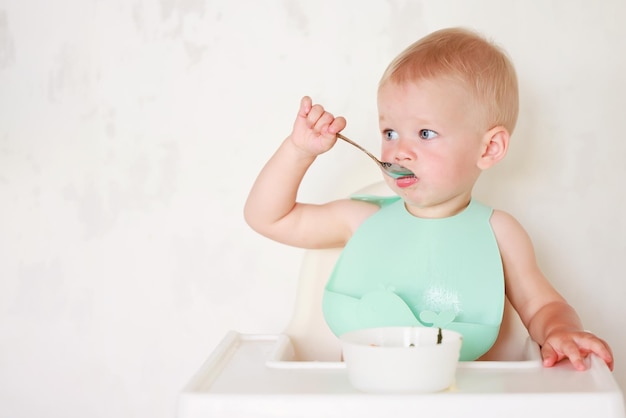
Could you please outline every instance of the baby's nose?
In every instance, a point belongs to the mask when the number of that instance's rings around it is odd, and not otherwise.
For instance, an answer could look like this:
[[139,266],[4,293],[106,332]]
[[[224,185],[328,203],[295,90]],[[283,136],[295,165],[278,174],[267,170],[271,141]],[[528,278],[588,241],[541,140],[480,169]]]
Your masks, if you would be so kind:
[[397,140],[397,142],[394,151],[394,161],[413,160],[417,157],[415,150],[411,141],[401,138]]

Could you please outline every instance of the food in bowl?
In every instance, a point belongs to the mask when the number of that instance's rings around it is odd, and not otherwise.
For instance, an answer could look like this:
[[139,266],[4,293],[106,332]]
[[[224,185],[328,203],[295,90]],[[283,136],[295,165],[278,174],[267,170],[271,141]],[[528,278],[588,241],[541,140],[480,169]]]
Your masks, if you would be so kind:
[[462,343],[462,335],[454,331],[438,328],[416,327],[382,327],[351,331],[340,336],[344,358],[350,383],[359,390],[367,392],[435,392],[444,390],[450,387],[454,381]]

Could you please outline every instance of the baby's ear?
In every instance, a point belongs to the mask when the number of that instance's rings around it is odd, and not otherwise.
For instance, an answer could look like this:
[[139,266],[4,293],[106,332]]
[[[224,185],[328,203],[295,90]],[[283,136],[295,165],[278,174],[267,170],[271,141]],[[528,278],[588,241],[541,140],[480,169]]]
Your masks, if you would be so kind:
[[503,159],[507,152],[509,143],[510,135],[507,129],[502,126],[496,126],[485,133],[481,144],[483,148],[482,153],[477,165],[482,171],[493,166],[502,159]]

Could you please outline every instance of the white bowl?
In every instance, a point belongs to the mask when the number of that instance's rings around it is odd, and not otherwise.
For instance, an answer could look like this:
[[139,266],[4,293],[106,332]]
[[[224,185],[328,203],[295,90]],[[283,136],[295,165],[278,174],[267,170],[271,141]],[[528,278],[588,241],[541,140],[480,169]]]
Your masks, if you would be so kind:
[[357,389],[367,392],[434,392],[446,389],[453,384],[459,357],[463,337],[457,332],[445,329],[441,330],[441,343],[438,344],[438,328],[415,327],[384,327],[358,330],[346,333],[340,336],[344,359],[351,384]]

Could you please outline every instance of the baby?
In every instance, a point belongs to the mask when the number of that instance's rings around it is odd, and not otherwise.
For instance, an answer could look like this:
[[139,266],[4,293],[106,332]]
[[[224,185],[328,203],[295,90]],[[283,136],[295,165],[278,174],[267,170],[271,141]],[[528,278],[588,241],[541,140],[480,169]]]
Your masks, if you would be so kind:
[[378,86],[378,107],[383,161],[399,164],[415,174],[396,178],[384,175],[387,185],[399,196],[394,199],[343,199],[319,205],[297,202],[297,192],[302,179],[316,157],[332,148],[347,122],[343,117],[335,117],[308,97],[303,98],[291,133],[263,168],[249,194],[244,213],[247,223],[256,231],[278,242],[304,248],[345,248],[325,288],[323,304],[324,317],[335,334],[374,326],[437,326],[458,330],[464,337],[461,360],[474,360],[486,352],[497,338],[506,295],[534,340],[540,344],[543,364],[548,367],[567,357],[577,370],[585,370],[585,357],[594,352],[613,369],[613,355],[607,343],[584,329],[576,312],[550,284],[537,265],[532,244],[523,227],[508,213],[487,207],[472,198],[473,188],[482,171],[494,166],[505,156],[518,114],[518,88],[515,70],[504,52],[480,35],[461,28],[438,30],[408,47],[388,66]]

